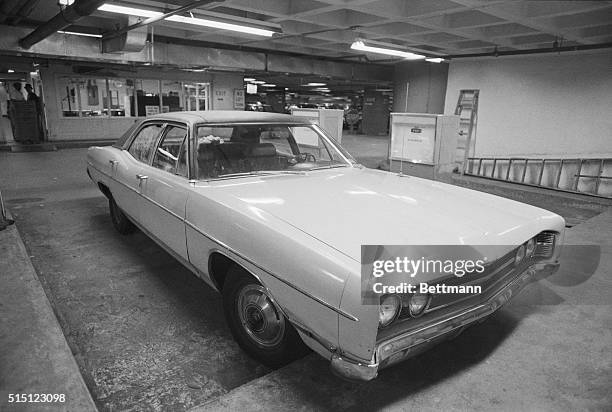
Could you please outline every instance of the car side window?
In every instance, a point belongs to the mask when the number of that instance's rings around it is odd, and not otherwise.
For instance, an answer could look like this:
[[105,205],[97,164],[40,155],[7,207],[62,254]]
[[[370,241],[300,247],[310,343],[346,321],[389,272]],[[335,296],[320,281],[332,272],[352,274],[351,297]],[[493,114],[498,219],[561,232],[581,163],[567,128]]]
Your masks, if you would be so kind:
[[140,130],[132,142],[128,151],[134,158],[142,162],[149,164],[156,147],[157,139],[162,129],[162,124],[148,124]]
[[167,127],[163,137],[155,152],[153,159],[153,166],[173,174],[177,174],[186,177],[187,173],[186,156],[186,147],[187,129],[183,127],[171,125]]

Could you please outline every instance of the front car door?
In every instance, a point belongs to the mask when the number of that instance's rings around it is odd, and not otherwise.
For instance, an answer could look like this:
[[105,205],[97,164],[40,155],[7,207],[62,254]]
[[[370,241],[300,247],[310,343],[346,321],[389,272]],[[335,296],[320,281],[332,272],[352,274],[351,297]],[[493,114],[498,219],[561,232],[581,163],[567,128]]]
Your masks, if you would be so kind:
[[184,221],[186,203],[189,189],[188,166],[188,128],[186,124],[168,122],[165,126],[152,157],[151,166],[146,167],[146,176],[142,184],[142,195],[145,200],[143,207],[139,212],[139,221],[145,230],[164,244],[184,260],[188,260],[186,244]]

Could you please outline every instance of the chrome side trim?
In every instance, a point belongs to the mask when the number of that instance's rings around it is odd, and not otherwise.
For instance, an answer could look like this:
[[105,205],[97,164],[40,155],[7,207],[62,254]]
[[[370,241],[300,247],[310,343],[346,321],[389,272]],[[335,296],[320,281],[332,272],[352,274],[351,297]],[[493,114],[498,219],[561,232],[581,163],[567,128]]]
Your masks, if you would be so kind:
[[170,214],[177,219],[182,222],[185,222],[185,219],[171,210],[154,200],[147,196],[141,194],[142,197],[160,208]]
[[[270,298],[273,302],[294,327],[309,337],[317,342],[328,351],[332,352],[336,350],[336,346],[331,343],[301,323],[295,315],[289,312],[284,308],[277,304],[273,294],[261,279],[260,277],[247,269],[244,268],[247,272],[263,285],[268,293]],[[233,259],[224,250],[218,249],[212,249],[211,253],[217,253],[222,255],[229,259]],[[209,275],[212,284],[215,284],[215,289],[219,291],[214,281]]]
[[264,268],[249,258],[239,253],[219,240],[205,233],[188,220],[185,220],[185,224],[197,232],[226,249],[231,253],[235,255],[264,272],[304,295],[348,319],[356,322],[360,320],[353,315],[344,311],[305,291],[296,285],[284,279],[278,275]]
[[185,219],[181,216],[151,198],[143,194],[134,188],[123,182],[113,178],[106,173],[102,171],[94,166],[90,164],[90,166],[102,174],[137,194],[143,198],[149,201],[182,222],[185,222]]
[[125,212],[123,212],[136,227],[140,230],[175,259],[189,270],[195,275],[205,281],[204,282],[212,287],[214,287],[211,281],[207,280],[207,276],[200,270],[170,248],[160,239],[147,230],[128,214]]
[[[346,318],[352,321],[358,322],[360,320],[357,317],[334,306],[300,288],[294,284],[285,280],[278,275],[264,268],[252,260],[237,252],[226,244],[201,230],[192,223],[168,209],[159,203],[144,195],[128,185],[120,181],[111,178],[114,181],[133,191],[144,198],[172,215],[194,230],[218,245],[252,265],[302,294],[319,303]],[[110,178],[109,175],[92,166],[96,170]],[[146,230],[142,231],[149,234]],[[133,222],[135,220],[130,218]]]

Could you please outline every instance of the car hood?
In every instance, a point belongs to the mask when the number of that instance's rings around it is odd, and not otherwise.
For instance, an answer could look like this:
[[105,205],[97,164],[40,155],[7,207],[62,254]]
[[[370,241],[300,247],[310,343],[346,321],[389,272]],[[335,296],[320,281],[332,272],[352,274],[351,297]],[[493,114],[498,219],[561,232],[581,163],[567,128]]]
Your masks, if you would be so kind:
[[361,245],[435,245],[450,244],[485,245],[518,245],[543,230],[559,227],[563,221],[561,217],[549,211],[503,198],[439,182],[370,169],[352,168],[339,168],[307,172],[302,175],[277,175],[224,180],[209,183],[206,191],[230,208],[242,210],[246,213],[266,213],[313,237],[357,261],[361,255]]

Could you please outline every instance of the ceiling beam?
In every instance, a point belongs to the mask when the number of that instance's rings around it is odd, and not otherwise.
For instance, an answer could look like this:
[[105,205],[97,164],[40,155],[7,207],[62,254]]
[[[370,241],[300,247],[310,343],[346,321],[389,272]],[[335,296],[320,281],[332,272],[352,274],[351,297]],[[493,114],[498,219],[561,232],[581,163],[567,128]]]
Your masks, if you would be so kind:
[[29,49],[34,45],[60,30],[64,29],[77,21],[81,18],[89,15],[95,11],[99,6],[103,4],[105,0],[76,0],[74,4],[65,8],[48,21],[37,28],[25,37],[19,40],[19,45],[24,49]]

